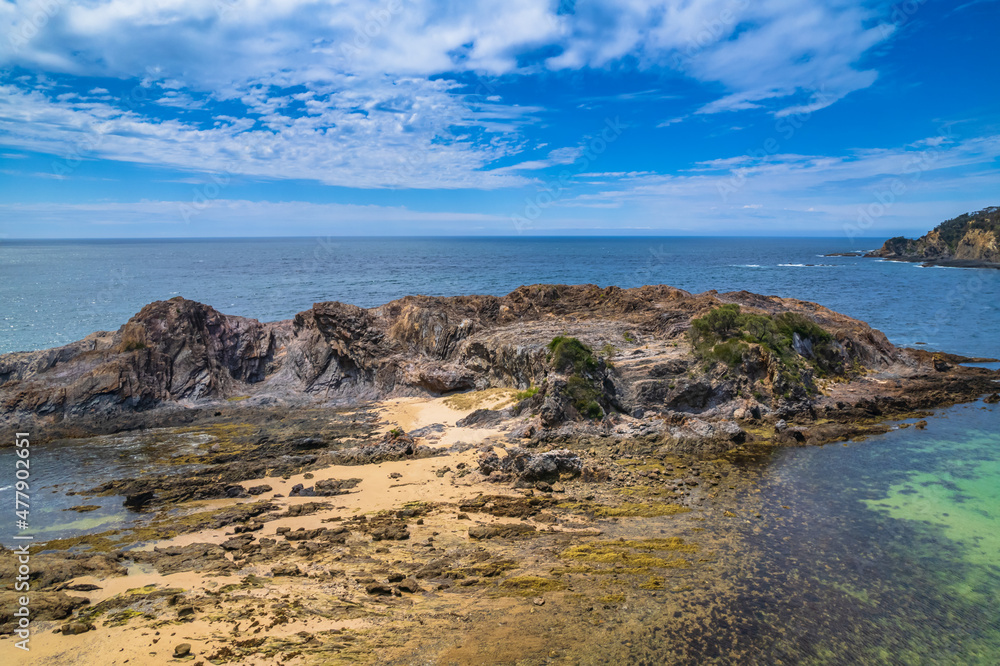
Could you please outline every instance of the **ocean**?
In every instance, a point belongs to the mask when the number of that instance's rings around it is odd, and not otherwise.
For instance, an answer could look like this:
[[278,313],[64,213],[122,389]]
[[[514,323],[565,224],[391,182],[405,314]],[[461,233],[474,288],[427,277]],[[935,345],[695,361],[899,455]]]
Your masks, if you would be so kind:
[[[117,328],[146,303],[179,295],[207,303],[223,312],[270,320],[287,318],[319,301],[337,300],[369,307],[410,294],[503,294],[529,283],[590,283],[627,287],[660,282],[694,292],[744,290],[814,301],[872,324],[896,344],[1000,358],[1000,271],[938,268],[852,257],[824,257],[826,253],[879,247],[881,240],[724,238],[364,239],[336,239],[44,242],[0,242],[0,352],[46,348],[78,339],[95,330]],[[778,449],[766,459],[760,482],[746,502],[760,520],[734,523],[733,552],[719,554],[719,567],[735,561],[734,599],[726,610],[755,618],[760,663],[872,663],[997,664],[1000,656],[1000,408],[980,402],[936,411],[923,431],[911,427],[845,445]],[[82,499],[63,493],[96,485],[103,478],[141,473],[163,451],[128,434],[84,440],[32,444],[38,496],[48,496],[37,527],[40,537],[53,538],[125,526],[136,517],[122,513],[120,498],[86,498],[102,508],[82,516],[63,510]],[[0,468],[13,469],[13,451],[0,449]],[[712,628],[720,641],[736,640],[721,626]],[[173,436],[168,446],[187,445]]]
[[0,241],[0,353],[55,347],[81,338],[96,330],[115,330],[149,302],[179,296],[210,304],[222,312],[269,321],[287,319],[321,301],[335,300],[370,307],[408,295],[505,294],[524,284],[543,283],[618,285],[666,284],[693,292],[744,290],[814,301],[872,324],[898,345],[916,345],[970,355],[1000,357],[1000,271],[933,268],[854,257],[823,257],[826,253],[878,248],[882,240],[839,238],[321,238],[123,241]]

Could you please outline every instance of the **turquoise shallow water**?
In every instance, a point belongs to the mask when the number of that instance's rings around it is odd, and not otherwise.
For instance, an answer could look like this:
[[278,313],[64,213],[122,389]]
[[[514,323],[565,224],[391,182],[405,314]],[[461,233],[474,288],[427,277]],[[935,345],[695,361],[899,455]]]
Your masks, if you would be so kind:
[[863,442],[776,451],[762,476],[758,492],[746,500],[762,514],[758,522],[746,525],[737,543],[756,563],[745,580],[742,612],[761,618],[760,634],[752,640],[762,663],[1000,664],[1000,413],[998,408],[980,403],[945,409],[929,419],[927,430],[901,429]]

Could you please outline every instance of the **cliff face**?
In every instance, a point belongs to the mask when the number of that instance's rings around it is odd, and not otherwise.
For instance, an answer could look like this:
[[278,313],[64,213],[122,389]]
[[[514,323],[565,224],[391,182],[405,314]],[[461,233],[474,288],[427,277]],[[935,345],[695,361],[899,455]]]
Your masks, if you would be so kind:
[[[121,414],[166,406],[187,406],[235,398],[249,405],[320,398],[349,400],[494,387],[526,388],[544,383],[552,372],[548,346],[556,336],[574,336],[600,355],[600,365],[587,377],[608,398],[601,404],[628,411],[669,406],[697,411],[736,397],[740,377],[764,392],[788,393],[787,378],[776,359],[755,347],[747,350],[742,368],[725,374],[697,360],[687,334],[692,320],[726,303],[739,304],[744,312],[775,316],[788,312],[799,313],[832,334],[831,352],[842,371],[882,368],[911,359],[866,324],[811,303],[741,292],[693,294],[661,285],[625,290],[614,287],[538,285],[520,288],[505,296],[407,297],[370,310],[336,302],[320,303],[291,320],[269,323],[220,313],[212,307],[178,297],[148,305],[117,331],[98,333],[59,349],[0,355],[0,425],[14,425],[19,419],[40,418],[48,421]],[[797,353],[810,355],[808,341],[797,340]]]
[[882,248],[868,255],[892,260],[922,262],[932,265],[948,265],[1000,267],[1000,207],[992,207],[973,213],[968,213],[943,223],[919,239],[893,238],[886,241]]

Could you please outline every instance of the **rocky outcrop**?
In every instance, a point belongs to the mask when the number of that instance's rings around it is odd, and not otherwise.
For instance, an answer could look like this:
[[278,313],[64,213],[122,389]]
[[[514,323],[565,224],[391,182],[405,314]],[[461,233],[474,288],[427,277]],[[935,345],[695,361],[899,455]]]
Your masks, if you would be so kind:
[[904,237],[897,237],[887,240],[882,248],[864,256],[900,261],[920,262],[929,265],[1000,268],[1000,207],[990,207],[974,213],[968,213],[943,223],[919,239],[908,239]]
[[[808,395],[790,382],[783,360],[751,344],[737,370],[714,367],[695,356],[688,334],[692,320],[727,304],[738,304],[744,313],[771,316],[792,312],[830,334],[824,352],[836,357],[830,366],[845,374],[920,364],[910,352],[895,348],[883,334],[861,322],[812,303],[744,292],[692,294],[663,285],[626,289],[588,285],[536,285],[519,288],[505,296],[409,297],[369,310],[341,303],[320,303],[291,320],[269,323],[219,313],[215,308],[179,297],[149,304],[117,331],[98,333],[59,349],[0,355],[0,429],[31,425],[86,428],[90,432],[115,430],[126,417],[147,411],[223,405],[230,408],[323,401],[355,402],[394,395],[438,394],[473,388],[505,387],[541,389],[527,404],[541,413],[544,427],[556,427],[565,420],[598,419],[612,412],[673,411],[706,414],[738,407],[754,410],[754,404],[735,404],[754,391],[764,403],[808,400]],[[582,364],[558,366],[552,347],[557,337],[586,350]],[[795,338],[791,354],[807,357],[813,353],[811,340]],[[808,372],[794,380],[810,387]]]

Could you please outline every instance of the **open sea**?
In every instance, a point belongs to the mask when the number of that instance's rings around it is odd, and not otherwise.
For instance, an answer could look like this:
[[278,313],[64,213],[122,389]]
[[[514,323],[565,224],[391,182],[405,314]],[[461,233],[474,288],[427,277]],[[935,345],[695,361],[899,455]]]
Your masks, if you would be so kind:
[[[503,294],[530,283],[591,283],[624,287],[663,283],[693,292],[745,290],[813,301],[873,324],[897,344],[978,356],[1000,357],[1000,270],[935,268],[852,257],[824,257],[825,253],[877,248],[884,239],[808,238],[467,238],[353,238],[156,241],[0,241],[0,353],[62,345],[96,330],[116,329],[148,302],[180,295],[212,305],[222,312],[272,320],[288,318],[318,302],[332,299],[369,307],[407,295]],[[748,523],[739,541],[760,578],[747,575],[736,611],[760,618],[760,663],[999,664],[1000,648],[1000,409],[982,402],[941,410],[930,418],[926,430],[904,429],[851,444],[776,450],[768,462],[752,501],[762,518]],[[122,513],[120,498],[94,498],[102,509],[82,516],[61,510],[83,500],[63,493],[92,486],[109,475],[136,474],[159,454],[126,435],[32,446],[33,475],[48,508],[39,509],[38,539],[120,527],[132,518]],[[13,469],[12,450],[0,450],[0,469]],[[13,491],[0,480],[2,496]]]

